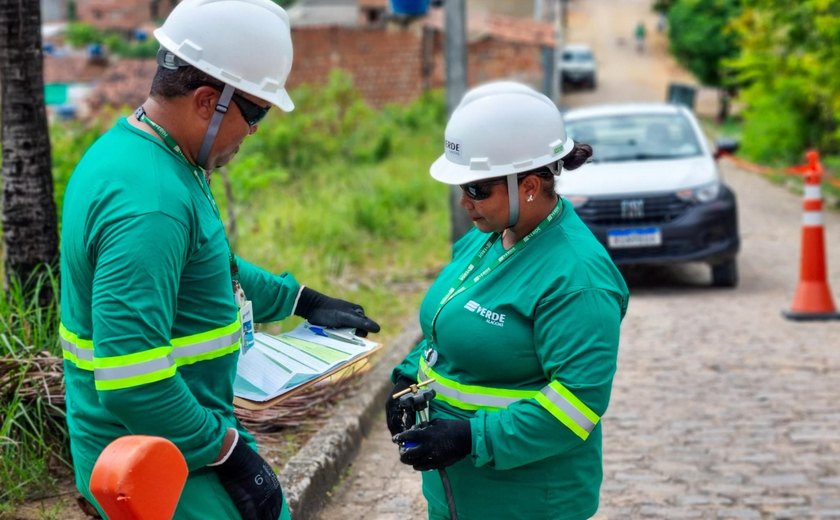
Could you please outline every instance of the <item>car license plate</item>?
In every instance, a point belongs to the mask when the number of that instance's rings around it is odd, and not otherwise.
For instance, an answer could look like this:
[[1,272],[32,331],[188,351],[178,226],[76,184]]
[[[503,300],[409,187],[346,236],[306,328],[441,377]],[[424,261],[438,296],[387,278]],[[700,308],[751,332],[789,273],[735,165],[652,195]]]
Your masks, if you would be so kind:
[[661,245],[662,239],[660,229],[656,227],[651,227],[647,228],[619,229],[609,230],[607,234],[607,243],[609,248],[617,249],[620,248],[646,247],[655,247]]

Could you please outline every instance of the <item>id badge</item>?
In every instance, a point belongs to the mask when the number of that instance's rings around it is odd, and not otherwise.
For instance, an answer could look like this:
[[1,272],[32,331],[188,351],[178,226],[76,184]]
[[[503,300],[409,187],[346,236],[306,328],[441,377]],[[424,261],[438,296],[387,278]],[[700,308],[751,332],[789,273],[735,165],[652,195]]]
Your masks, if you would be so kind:
[[241,340],[241,348],[242,354],[246,354],[249,349],[253,347],[255,343],[254,336],[253,314],[252,303],[250,300],[246,300],[240,307],[240,313],[242,329]]
[[252,302],[246,298],[245,294],[241,287],[237,283],[234,285],[236,302],[239,307],[240,313],[241,327],[242,327],[240,340],[241,352],[244,356],[249,349],[253,347],[255,342],[254,337],[254,330]]

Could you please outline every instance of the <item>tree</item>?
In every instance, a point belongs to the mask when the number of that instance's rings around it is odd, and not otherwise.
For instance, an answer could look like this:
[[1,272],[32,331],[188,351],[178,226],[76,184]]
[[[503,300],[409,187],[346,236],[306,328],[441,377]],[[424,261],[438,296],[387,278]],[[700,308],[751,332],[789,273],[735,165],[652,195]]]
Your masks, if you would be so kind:
[[720,93],[720,105],[718,119],[722,121],[728,117],[729,101],[734,86],[727,74],[723,62],[736,56],[738,49],[734,31],[728,28],[731,21],[740,14],[740,0],[678,0],[670,6],[668,13],[669,39],[671,51],[679,63],[691,72],[704,85],[718,88]]
[[739,78],[746,86],[739,97],[745,106],[742,150],[753,159],[763,161],[799,161],[805,148],[815,147],[825,154],[837,154],[840,150],[840,76],[836,73],[840,68],[840,0],[804,0],[793,2],[782,0],[744,0],[745,9],[734,25],[741,49],[739,57],[731,63]]
[[7,281],[16,276],[23,281],[31,280],[47,266],[54,266],[58,255],[58,242],[56,208],[53,196],[50,146],[44,96],[40,3],[35,1],[0,0],[0,120],[0,141],[2,145],[2,181],[3,185],[2,210],[3,241],[5,248],[5,265]]

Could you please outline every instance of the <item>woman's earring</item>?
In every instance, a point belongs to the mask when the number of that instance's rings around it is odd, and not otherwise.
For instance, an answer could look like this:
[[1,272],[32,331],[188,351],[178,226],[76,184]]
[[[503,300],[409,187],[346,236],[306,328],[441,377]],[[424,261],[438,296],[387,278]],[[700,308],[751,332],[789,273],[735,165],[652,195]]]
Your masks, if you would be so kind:
[[528,202],[533,202],[534,198],[533,194],[532,194],[528,196],[527,201]]

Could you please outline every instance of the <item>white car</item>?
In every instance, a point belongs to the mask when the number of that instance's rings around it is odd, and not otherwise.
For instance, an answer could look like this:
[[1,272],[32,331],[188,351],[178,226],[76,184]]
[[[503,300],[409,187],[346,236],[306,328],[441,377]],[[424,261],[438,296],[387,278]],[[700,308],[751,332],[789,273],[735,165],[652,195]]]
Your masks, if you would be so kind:
[[567,133],[576,141],[590,144],[594,151],[592,163],[576,171],[564,172],[557,182],[558,192],[574,204],[576,211],[601,242],[618,265],[679,263],[694,261],[705,262],[711,266],[712,286],[735,287],[738,281],[736,256],[740,246],[735,194],[722,180],[715,161],[720,151],[734,152],[738,145],[731,141],[719,140],[715,153],[711,151],[693,113],[682,105],[662,103],[594,106],[569,110],[564,115]]
[[569,44],[564,47],[558,64],[561,80],[565,85],[584,86],[595,89],[597,85],[597,64],[592,50],[590,46],[586,44]]

